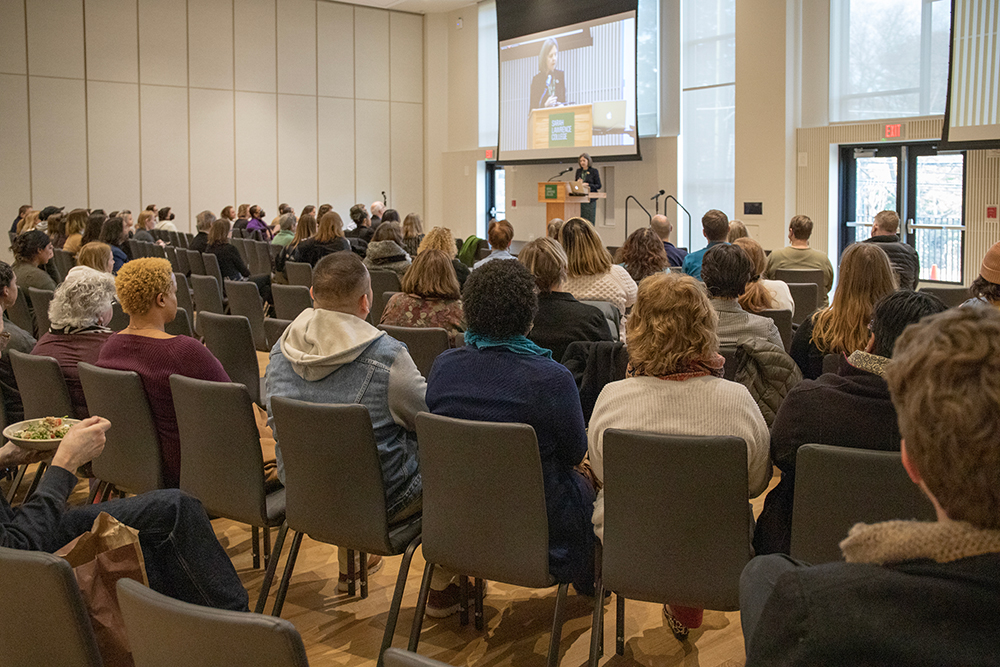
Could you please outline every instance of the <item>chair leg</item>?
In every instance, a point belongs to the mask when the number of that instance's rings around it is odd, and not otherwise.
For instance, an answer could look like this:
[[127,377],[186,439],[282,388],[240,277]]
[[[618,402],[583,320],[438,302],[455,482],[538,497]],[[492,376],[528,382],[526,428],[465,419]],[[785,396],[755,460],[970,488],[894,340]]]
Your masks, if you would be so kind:
[[255,612],[259,614],[263,614],[269,592],[271,586],[288,528],[287,522],[283,522],[279,530],[275,545],[273,559],[269,561],[256,606]]
[[368,571],[367,564],[368,554],[362,552],[360,555],[360,595],[361,599],[366,599],[368,596]]
[[347,551],[348,565],[348,592],[349,596],[353,596],[356,594],[355,575],[356,574],[354,558],[355,554],[354,550],[348,549]]
[[418,595],[408,648],[409,651],[416,652],[419,641],[426,604],[428,594],[430,587],[434,566],[432,562],[426,562],[425,568],[420,590]]
[[475,578],[475,601],[474,624],[477,631],[482,631],[484,627],[483,600],[484,594],[484,581],[480,578]]
[[[563,622],[565,602],[569,583],[564,583],[559,585],[557,593],[556,604],[547,663],[547,667],[557,667],[559,660],[559,651]],[[480,580],[477,579],[477,588]]]
[[252,536],[252,565],[253,569],[259,569],[260,564],[259,530],[257,526],[251,526]]
[[592,632],[589,663],[590,667],[597,667],[599,659],[603,654],[603,625],[604,591],[601,562],[601,548],[598,544],[595,554],[595,594],[592,624]]
[[288,558],[281,582],[280,583],[271,615],[276,617],[280,617],[288,587],[292,573],[304,533],[297,532],[292,542]]
[[622,595],[616,593],[616,651],[617,655],[624,655],[625,631],[624,607],[625,599]]
[[22,481],[28,465],[20,465],[14,477],[9,488],[6,499],[9,505],[11,504]]
[[383,657],[385,652],[391,645],[396,626],[410,566],[415,550],[422,540],[418,535],[408,546],[404,553],[397,576],[397,580],[387,620],[377,667],[383,667]]
[[99,491],[104,483],[98,480],[96,484],[93,485],[88,496],[87,505],[94,504],[96,498]]
[[270,527],[266,526],[262,528],[262,534],[264,546],[263,545],[264,563],[264,567],[266,568],[269,562],[271,554],[271,540]]
[[468,606],[469,592],[469,583],[467,575],[462,574],[459,578],[460,598],[460,626],[467,626],[469,621],[469,610]]
[[37,488],[47,467],[47,463],[43,461],[38,464],[31,484],[22,502],[27,502],[31,497]]

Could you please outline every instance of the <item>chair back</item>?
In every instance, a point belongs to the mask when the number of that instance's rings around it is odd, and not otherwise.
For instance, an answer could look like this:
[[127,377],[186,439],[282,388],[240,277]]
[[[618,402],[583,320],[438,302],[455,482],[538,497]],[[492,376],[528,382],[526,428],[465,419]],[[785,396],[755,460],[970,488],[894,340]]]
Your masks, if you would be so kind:
[[17,383],[24,409],[24,419],[38,419],[50,416],[80,418],[74,413],[72,402],[64,376],[57,360],[46,356],[38,356],[13,350],[9,350],[11,364]]
[[245,263],[249,265],[249,261],[246,248],[244,239],[242,237],[238,237],[234,235],[230,238],[230,242],[238,251],[242,259]]
[[860,522],[871,523],[897,519],[935,520],[936,514],[930,502],[909,478],[902,465],[900,453],[839,447],[808,443],[799,448],[796,457],[794,498],[791,539],[791,556],[815,564],[842,560],[839,544],[846,536],[853,525]]
[[164,250],[167,258],[171,265],[173,273],[180,271],[180,266],[178,262],[176,248],[173,246],[168,246],[164,248]]
[[922,287],[918,291],[932,295],[940,299],[944,304],[950,308],[961,306],[967,299],[971,298],[971,294],[968,288],[962,287]]
[[816,285],[820,291],[825,291],[825,275],[822,269],[775,269],[775,279],[788,283],[812,283]]
[[191,274],[206,275],[206,269],[202,253],[198,251],[188,249],[186,252],[190,268]]
[[213,382],[176,375],[169,377],[179,431],[181,451],[180,489],[200,500],[208,513],[255,526],[268,526],[263,462],[259,436],[252,399],[243,384]]
[[[216,313],[220,314],[224,313],[224,308],[221,296],[221,291],[215,278],[211,276],[191,273],[190,281],[194,294],[194,299],[199,316],[203,313]],[[200,322],[197,329],[201,329]]]
[[724,379],[735,381],[737,366],[737,347],[720,346],[719,353],[724,359],[725,364],[723,369],[724,375]]
[[607,301],[591,301],[581,301],[581,303],[592,306],[599,309],[606,319],[613,338],[613,340],[620,340],[620,314],[616,306]]
[[112,423],[106,434],[106,442],[103,452],[93,460],[93,471],[98,478],[135,494],[163,488],[162,458],[158,435],[152,417],[148,401],[139,375],[135,372],[105,369],[81,361],[78,366],[82,386],[90,414],[103,416]]
[[307,287],[312,287],[312,266],[305,262],[286,261],[285,266],[285,271],[289,284],[296,285],[303,285]]
[[168,231],[168,243],[173,246],[176,247],[180,246],[181,242],[180,240],[181,236],[181,233],[174,231]]
[[234,315],[225,315],[214,313],[200,313],[199,322],[206,346],[220,362],[232,381],[245,386],[254,402],[261,404],[260,381],[260,371],[250,325],[246,317]]
[[379,328],[395,339],[405,344],[413,361],[422,375],[428,377],[432,366],[437,356],[451,347],[447,331],[442,328],[427,328],[405,327],[386,325],[379,325]]
[[5,665],[19,666],[48,665],[64,667],[101,667],[102,661],[90,619],[71,566],[62,558],[41,552],[0,547],[0,597],[8,608],[0,627],[0,654]]
[[633,432],[611,429],[603,433],[605,521],[603,551],[603,579],[605,587],[628,598],[721,610],[734,610],[739,608],[739,576],[751,556],[750,534],[751,508],[747,499],[748,487],[747,450],[744,439],[730,436],[677,436]]
[[178,307],[176,315],[173,321],[165,325],[165,333],[172,335],[182,335],[190,337],[195,337],[191,319],[186,308]]
[[153,257],[167,259],[166,252],[164,247],[157,244],[147,244],[146,250],[147,250],[146,257]]
[[308,534],[313,539],[366,553],[392,553],[392,546],[389,542],[386,497],[379,454],[367,408],[357,404],[340,405],[316,404],[275,396],[271,400],[275,436],[281,449],[286,491],[286,519],[290,529]]
[[272,244],[267,241],[262,241],[255,244],[256,245],[258,260],[258,274],[270,275],[273,267],[271,250]]
[[309,292],[309,288],[299,285],[288,285],[272,284],[272,292],[276,317],[285,320],[293,320],[304,310],[312,307],[312,301]]
[[185,248],[182,247],[175,249],[175,253],[178,267],[176,271],[186,276],[191,273],[191,269],[188,257],[188,252]]
[[39,338],[49,331],[51,324],[49,317],[49,306],[53,298],[54,291],[28,287],[27,289],[31,302],[37,336]]
[[263,323],[269,351],[276,344],[292,321],[275,318],[266,318]]
[[792,311],[785,309],[770,309],[759,312],[759,315],[771,319],[775,324],[779,332],[785,351],[789,351],[792,338]]
[[213,253],[202,253],[203,264],[204,263],[206,271],[206,275],[209,275],[215,278],[217,282],[220,295],[220,299],[223,298],[223,278],[217,256]]
[[792,317],[792,323],[797,326],[809,318],[818,307],[819,303],[819,292],[820,288],[813,283],[788,283],[788,287],[795,306],[795,310]]
[[[187,276],[183,273],[175,272],[174,276],[177,286],[177,295],[178,307],[186,310],[189,316],[193,316],[194,312],[191,290]],[[186,255],[182,251],[181,256]]]
[[[554,585],[548,570],[548,525],[538,444],[533,428],[527,424],[497,423],[454,419],[420,412],[416,419],[419,447],[420,469],[423,482],[423,552],[427,561],[470,576],[527,587],[540,588]],[[516,475],[504,474],[512,470],[518,471]]]
[[135,259],[141,258],[145,256],[144,248],[137,239],[128,239],[127,243],[132,258]]
[[7,315],[11,322],[29,334],[35,334],[35,323],[27,302],[27,298],[23,289],[19,289],[16,300],[6,311]]
[[377,270],[370,270],[371,282],[371,286],[373,294],[373,302],[372,309],[369,316],[369,321],[376,325],[380,322],[386,303],[383,295],[386,292],[397,292],[401,291],[401,285],[399,277],[395,272],[387,270]]
[[108,328],[116,332],[123,330],[130,324],[130,318],[124,311],[121,305],[117,300],[112,303],[112,318],[108,325]]
[[176,600],[156,592],[131,579],[122,579],[117,583],[118,599],[136,667],[175,667],[179,665],[230,665],[284,667],[308,667],[305,647],[299,634],[291,623],[280,618],[259,614],[216,609]]
[[256,284],[249,281],[236,281],[226,280],[225,285],[229,308],[231,314],[246,317],[250,324],[255,349],[264,352],[269,351],[264,328],[263,302],[261,298]]
[[68,273],[75,265],[75,260],[73,254],[67,251],[60,249],[55,249],[54,254],[54,259],[57,269],[64,280]]

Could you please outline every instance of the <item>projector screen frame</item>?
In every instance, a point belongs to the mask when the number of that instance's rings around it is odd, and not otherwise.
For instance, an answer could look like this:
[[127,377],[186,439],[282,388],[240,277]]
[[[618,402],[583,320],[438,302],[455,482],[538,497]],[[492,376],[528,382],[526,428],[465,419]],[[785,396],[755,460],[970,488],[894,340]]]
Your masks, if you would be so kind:
[[1000,139],[966,140],[959,141],[950,139],[950,124],[952,108],[952,81],[955,44],[956,0],[950,0],[951,8],[950,23],[949,46],[948,75],[947,92],[941,139],[938,145],[940,150],[972,150],[995,149],[1000,148]]

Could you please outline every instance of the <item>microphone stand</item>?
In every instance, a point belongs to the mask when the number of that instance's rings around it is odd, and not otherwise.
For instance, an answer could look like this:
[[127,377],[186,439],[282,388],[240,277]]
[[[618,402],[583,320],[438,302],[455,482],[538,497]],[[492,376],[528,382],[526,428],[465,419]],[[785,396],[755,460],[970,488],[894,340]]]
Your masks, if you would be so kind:
[[565,174],[570,172],[573,168],[568,168],[560,172],[554,177],[553,177],[547,180],[551,182],[559,178]]
[[690,247],[692,236],[692,217],[689,211],[672,195],[667,195],[665,199],[668,200],[673,200],[677,206],[683,210],[687,216],[688,222],[688,231],[689,247]]
[[664,193],[661,189],[661,191],[655,195],[652,199],[654,200],[655,204],[655,213],[659,215],[659,198],[664,195]]
[[629,195],[625,201],[625,234],[626,240],[628,237],[628,204],[629,200],[634,201],[646,214],[650,221],[652,216],[648,211],[641,203],[638,199],[631,195]]

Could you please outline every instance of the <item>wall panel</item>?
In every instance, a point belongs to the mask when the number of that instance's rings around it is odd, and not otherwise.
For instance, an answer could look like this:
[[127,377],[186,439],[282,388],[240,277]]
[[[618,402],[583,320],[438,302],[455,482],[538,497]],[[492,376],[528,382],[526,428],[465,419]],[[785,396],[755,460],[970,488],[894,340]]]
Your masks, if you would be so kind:
[[[278,95],[278,199],[291,205],[297,212],[305,205],[316,203],[317,191],[317,110],[315,97]],[[267,212],[271,217],[277,214],[277,209]]]
[[277,211],[277,101],[275,94],[237,92],[235,113],[236,205],[243,203],[262,205],[268,212]]
[[99,2],[89,2],[85,4],[87,77],[92,80],[138,83],[138,49],[137,4],[135,0],[103,0]]
[[319,38],[317,45],[318,95],[348,98],[354,97],[354,8],[350,5],[321,2],[317,3],[317,27]]
[[140,89],[142,170],[142,186],[143,206],[153,203],[159,206],[172,206],[177,218],[174,222],[180,230],[188,230],[189,190],[188,122],[188,90],[183,88],[143,85]]
[[27,74],[25,23],[24,4],[20,2],[0,2],[0,73]]
[[389,100],[389,12],[357,6],[355,10],[355,83],[356,97],[360,99],[377,100]]
[[4,156],[0,163],[0,211],[7,213],[17,210],[19,206],[31,202],[30,163],[27,82],[27,76],[0,74],[0,116],[3,120],[0,124],[0,155]]
[[318,133],[318,197],[317,204],[330,203],[346,222],[350,209],[357,201],[355,195],[355,132],[354,101],[347,99],[319,98]]
[[235,65],[236,90],[260,92],[276,92],[276,45],[275,0],[237,0],[234,5]]
[[89,192],[92,207],[99,207],[109,211],[126,208],[136,212],[141,210],[140,176],[139,90],[137,84],[100,82],[91,81],[88,85],[87,96],[88,117],[87,134],[88,138]]
[[140,81],[144,84],[153,84],[183,86],[187,86],[187,0],[139,0],[138,16],[141,39],[139,45]]
[[402,217],[409,212],[423,210],[423,139],[421,129],[423,125],[422,105],[416,104],[392,102],[390,110],[391,144],[391,205],[398,208]]
[[86,207],[88,203],[87,180],[87,146],[84,80],[54,79],[31,76],[30,91],[33,204],[37,209],[47,205],[74,207]]
[[369,203],[380,198],[383,190],[388,194],[391,190],[390,173],[390,133],[385,130],[389,127],[389,102],[359,100],[355,101],[356,154],[355,159],[356,187],[356,198],[360,201]]
[[316,2],[312,0],[278,0],[277,25],[277,33],[278,93],[316,95]]
[[84,41],[82,0],[27,0],[26,7],[29,74],[33,75],[78,78],[84,78]]
[[390,71],[391,101],[423,103],[423,20],[421,16],[394,12],[390,14]]
[[232,92],[191,88],[190,94],[191,220],[200,211],[208,209],[217,214],[223,207],[232,203],[235,195],[235,172],[233,163],[234,147],[234,101]]
[[188,4],[189,54],[190,87],[233,89],[233,0],[199,0]]

